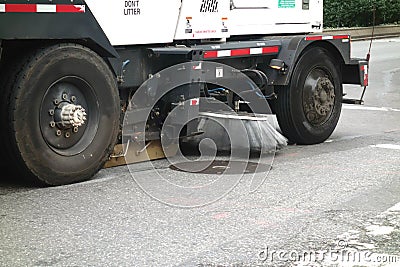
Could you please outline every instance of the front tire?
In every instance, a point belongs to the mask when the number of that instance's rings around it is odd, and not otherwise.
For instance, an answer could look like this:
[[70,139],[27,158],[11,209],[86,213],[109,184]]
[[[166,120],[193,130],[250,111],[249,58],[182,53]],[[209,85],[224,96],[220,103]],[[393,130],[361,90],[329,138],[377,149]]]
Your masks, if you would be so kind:
[[322,48],[316,47],[310,49],[301,56],[294,70],[291,80],[290,85],[278,88],[278,98],[275,105],[277,118],[281,129],[284,135],[288,138],[290,142],[300,144],[315,144],[323,142],[328,139],[336,127],[341,113],[342,101],[342,84],[336,62],[331,56],[328,51]]
[[73,44],[61,44],[36,51],[26,61],[9,91],[8,115],[8,152],[13,159],[17,173],[25,177],[34,178],[49,185],[62,185],[86,180],[91,178],[104,164],[112,150],[115,143],[119,127],[119,100],[117,86],[114,77],[107,64],[96,53],[85,47]]

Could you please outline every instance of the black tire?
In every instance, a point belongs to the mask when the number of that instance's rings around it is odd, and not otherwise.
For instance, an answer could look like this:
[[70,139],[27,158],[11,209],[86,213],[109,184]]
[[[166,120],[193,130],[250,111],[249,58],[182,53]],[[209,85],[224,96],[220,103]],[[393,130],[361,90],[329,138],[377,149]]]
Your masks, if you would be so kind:
[[10,154],[8,149],[10,145],[8,135],[9,137],[9,132],[7,130],[9,123],[9,119],[10,113],[8,110],[9,103],[10,93],[15,82],[16,77],[20,71],[20,67],[24,60],[26,60],[26,54],[29,51],[20,52],[22,51],[17,52],[13,50],[12,51],[7,45],[3,50],[1,57],[0,74],[0,125],[2,125],[4,129],[0,131],[0,159],[1,157],[0,167],[2,171],[2,179],[8,180],[12,180],[13,170],[15,171],[14,158]]
[[278,96],[275,104],[276,113],[279,125],[284,135],[288,138],[291,143],[303,144],[307,145],[320,143],[328,139],[336,127],[341,113],[343,88],[338,69],[339,64],[331,57],[328,51],[322,48],[315,47],[305,52],[300,58],[295,67],[291,80],[290,85],[278,88],[277,92]]
[[[10,75],[10,73],[7,68],[4,64],[0,64],[0,97],[1,95],[0,104],[0,123],[4,128],[6,124],[7,126],[7,119],[6,121],[7,112],[6,103],[8,102],[4,99],[6,99],[7,89],[7,79]],[[5,147],[5,143],[6,135],[5,131],[2,129],[0,132],[0,167],[2,170],[6,169],[9,164],[10,163],[8,159],[7,152],[4,147]],[[2,175],[1,179],[7,178],[3,176]],[[4,54],[2,57],[4,58]],[[2,62],[4,62],[4,59],[3,60]]]
[[[62,185],[86,180],[91,178],[105,163],[114,146],[119,128],[119,99],[116,81],[106,62],[94,52],[87,48],[76,44],[62,44],[38,50],[25,60],[9,91],[7,110],[8,127],[7,138],[7,152],[15,163],[16,173],[26,178],[33,178],[49,185]],[[72,114],[61,119],[61,110],[66,114]]]

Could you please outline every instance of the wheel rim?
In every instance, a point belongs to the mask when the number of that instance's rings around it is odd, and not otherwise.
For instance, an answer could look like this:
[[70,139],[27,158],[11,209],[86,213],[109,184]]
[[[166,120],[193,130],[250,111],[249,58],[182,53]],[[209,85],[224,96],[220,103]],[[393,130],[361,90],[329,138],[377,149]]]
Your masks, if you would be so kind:
[[67,156],[73,156],[83,151],[90,145],[96,134],[99,121],[99,109],[96,96],[92,87],[84,80],[78,77],[72,76],[68,76],[60,79],[48,87],[43,97],[40,109],[40,126],[42,137],[50,148],[59,154]]
[[333,112],[335,104],[335,88],[333,80],[328,70],[321,68],[314,68],[308,75],[305,81],[303,92],[303,110],[306,118],[308,122],[314,126],[320,126],[327,122],[331,116]]

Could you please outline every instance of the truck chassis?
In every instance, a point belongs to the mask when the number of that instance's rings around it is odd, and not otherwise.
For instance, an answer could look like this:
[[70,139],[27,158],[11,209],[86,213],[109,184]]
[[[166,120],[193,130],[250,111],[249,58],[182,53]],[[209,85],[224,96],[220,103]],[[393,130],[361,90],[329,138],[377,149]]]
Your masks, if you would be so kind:
[[[329,36],[320,34],[248,35],[232,36],[224,40],[178,40],[164,44],[112,45],[84,1],[76,1],[73,6],[67,1],[45,7],[61,14],[36,14],[41,2],[27,4],[17,0],[15,4],[0,3],[0,38],[0,83],[1,101],[0,121],[4,128],[0,133],[2,160],[19,175],[37,180],[48,185],[61,185],[90,179],[108,161],[124,155],[120,147],[114,152],[115,144],[124,144],[122,129],[125,113],[133,108],[140,112],[150,109],[147,104],[154,92],[149,89],[141,102],[132,107],[131,98],[143,84],[164,69],[180,64],[191,63],[195,66],[207,61],[229,66],[247,75],[260,89],[263,99],[267,99],[283,133],[291,142],[301,144],[315,144],[325,141],[335,129],[339,119],[343,97],[343,84],[368,85],[368,61],[364,59],[354,59],[350,57],[350,35]],[[242,97],[227,90],[222,96],[209,93],[216,85],[193,82],[180,86],[163,97],[156,105],[151,107],[151,115],[146,122],[147,134],[136,132],[134,124],[130,133],[131,140],[139,138],[143,148],[150,142],[160,140],[161,129],[167,114],[184,101],[202,97],[217,98],[221,97],[225,103],[235,109]],[[196,135],[196,123],[186,126],[182,136]],[[216,69],[204,68],[203,72],[216,73]],[[59,20],[70,29],[64,31],[59,24]],[[193,107],[183,105],[183,114]],[[155,158],[163,155],[157,152]],[[16,25],[11,28],[4,25]],[[31,12],[34,4],[35,12]]]

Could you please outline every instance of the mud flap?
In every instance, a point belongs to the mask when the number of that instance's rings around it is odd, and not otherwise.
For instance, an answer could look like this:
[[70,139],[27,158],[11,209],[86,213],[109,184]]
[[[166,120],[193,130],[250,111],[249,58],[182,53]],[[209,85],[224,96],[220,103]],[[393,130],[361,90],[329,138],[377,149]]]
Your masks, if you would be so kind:
[[118,144],[114,147],[114,151],[109,160],[105,164],[104,168],[108,168],[137,163],[152,160],[161,159],[167,157],[175,156],[179,148],[178,144],[172,144],[166,147],[162,147],[161,142],[158,140],[146,142],[146,145],[142,145],[136,142],[132,142],[127,145]]

